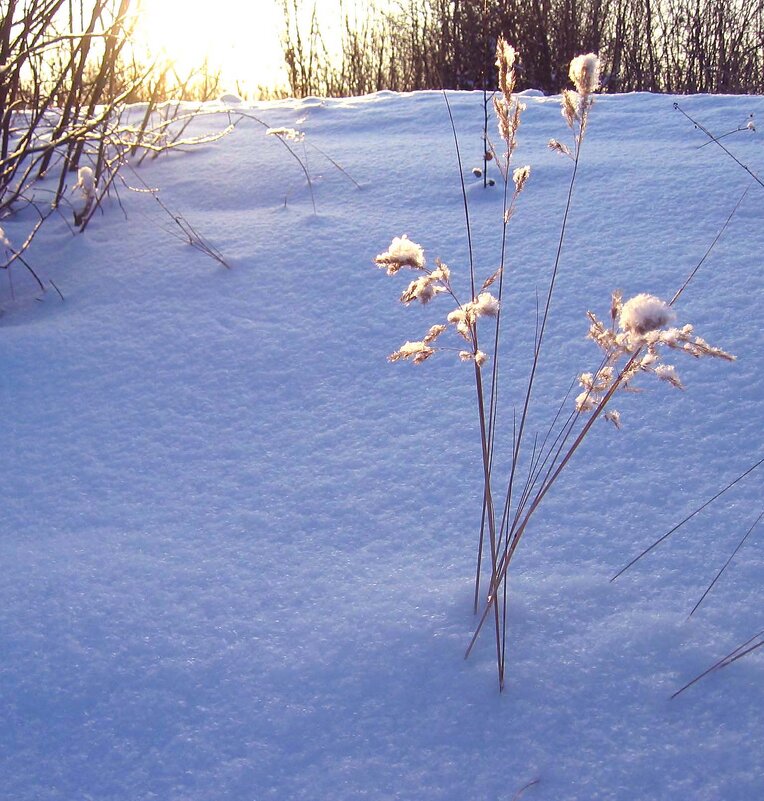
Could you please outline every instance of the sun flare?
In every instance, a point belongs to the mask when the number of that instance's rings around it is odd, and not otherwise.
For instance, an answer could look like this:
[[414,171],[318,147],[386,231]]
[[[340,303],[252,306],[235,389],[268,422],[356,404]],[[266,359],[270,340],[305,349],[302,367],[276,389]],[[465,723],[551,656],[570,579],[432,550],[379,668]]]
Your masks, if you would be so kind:
[[139,48],[144,48],[151,57],[172,62],[180,73],[186,73],[207,61],[211,70],[219,70],[225,88],[253,91],[260,86],[273,86],[283,82],[283,58],[280,41],[283,23],[277,3],[273,0],[217,0],[213,4],[206,0],[142,0],[137,13],[135,40]]

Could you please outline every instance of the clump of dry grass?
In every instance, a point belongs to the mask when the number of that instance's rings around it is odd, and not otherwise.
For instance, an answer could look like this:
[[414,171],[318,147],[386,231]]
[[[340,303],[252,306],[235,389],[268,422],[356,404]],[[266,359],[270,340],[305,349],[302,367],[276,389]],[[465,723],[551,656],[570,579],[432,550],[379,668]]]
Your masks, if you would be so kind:
[[[536,433],[529,445],[528,421],[537,404],[534,391],[566,239],[573,192],[600,75],[600,60],[592,53],[576,57],[570,64],[569,76],[574,88],[564,90],[561,97],[562,114],[569,131],[569,144],[551,138],[549,148],[570,159],[573,165],[547,289],[530,324],[535,326],[533,353],[512,421],[512,436],[509,443],[497,441],[497,415],[500,384],[502,309],[507,249],[507,230],[523,191],[532,179],[531,167],[513,165],[524,107],[515,94],[517,51],[503,39],[497,46],[498,90],[493,99],[501,145],[490,149],[504,185],[499,266],[479,286],[474,265],[469,210],[462,177],[462,187],[469,255],[469,294],[462,298],[454,287],[450,268],[438,260],[430,270],[421,246],[404,236],[394,238],[387,250],[376,257],[376,264],[394,276],[404,268],[416,274],[399,298],[406,306],[416,301],[426,305],[442,294],[455,304],[442,321],[430,327],[420,340],[406,342],[388,358],[394,362],[408,360],[420,365],[441,351],[454,351],[460,360],[472,364],[481,441],[483,477],[482,522],[478,540],[475,585],[475,612],[482,611],[465,656],[469,655],[488,618],[493,620],[499,687],[504,687],[507,638],[507,579],[509,567],[532,517],[601,414],[620,428],[620,413],[608,406],[617,390],[628,390],[638,374],[648,373],[680,389],[683,385],[674,365],[666,361],[667,354],[733,360],[734,356],[696,336],[690,324],[675,328],[673,306],[702,263],[707,253],[669,303],[644,292],[624,302],[619,291],[612,293],[609,326],[589,311],[589,337],[602,349],[602,359],[598,369],[577,376],[582,390],[566,416],[567,396],[559,406],[546,433]],[[494,454],[497,444],[509,448],[508,476],[494,475]],[[463,173],[454,124],[451,117],[461,177]],[[446,345],[448,332],[455,336],[458,347]],[[513,321],[522,326],[530,321]]]

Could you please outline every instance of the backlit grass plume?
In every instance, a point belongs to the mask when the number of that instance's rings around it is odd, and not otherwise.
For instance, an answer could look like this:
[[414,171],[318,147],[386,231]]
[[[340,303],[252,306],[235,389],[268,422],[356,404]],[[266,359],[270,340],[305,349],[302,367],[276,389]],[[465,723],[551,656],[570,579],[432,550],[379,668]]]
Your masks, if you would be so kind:
[[[638,294],[624,303],[620,291],[615,291],[612,298],[609,327],[593,313],[588,311],[590,326],[588,335],[602,350],[604,357],[603,363],[595,373],[584,373],[579,376],[579,383],[583,390],[576,399],[576,411],[589,412],[601,408],[609,401],[615,391],[631,389],[632,381],[641,374],[651,374],[678,389],[685,389],[675,367],[664,360],[667,355],[688,355],[696,358],[712,357],[734,362],[735,357],[719,348],[711,346],[703,338],[695,336],[692,324],[686,324],[680,328],[669,326],[676,317],[670,305],[657,297],[644,293]],[[616,410],[608,409],[604,416],[620,428],[620,415]]]
[[[567,397],[553,406],[549,427],[530,436],[529,422],[542,402],[534,393],[564,251],[573,191],[600,76],[600,60],[592,53],[573,58],[568,73],[574,88],[561,92],[561,113],[572,136],[569,145],[552,138],[548,146],[570,159],[573,164],[546,290],[540,297],[532,320],[511,319],[513,324],[534,330],[533,351],[518,398],[512,400],[511,437],[498,437],[498,397],[504,382],[500,381],[504,278],[507,268],[507,230],[522,194],[532,183],[532,167],[513,165],[524,106],[514,94],[517,51],[502,39],[497,46],[498,87],[493,102],[501,144],[489,146],[503,181],[499,266],[479,285],[472,244],[469,210],[463,176],[462,187],[469,260],[467,277],[436,260],[430,269],[421,246],[404,235],[395,238],[374,262],[392,276],[406,270],[412,278],[399,297],[402,304],[428,304],[442,296],[451,306],[418,340],[404,342],[389,358],[392,362],[409,361],[420,365],[441,351],[453,351],[461,361],[472,364],[481,444],[483,483],[481,522],[477,545],[474,609],[481,614],[465,656],[470,653],[487,620],[492,620],[500,689],[504,686],[506,660],[508,569],[535,512],[600,415],[620,427],[620,413],[608,405],[616,392],[630,389],[640,374],[649,374],[680,389],[683,385],[672,358],[681,354],[730,360],[734,357],[695,335],[691,324],[676,328],[673,306],[702,263],[703,259],[670,302],[642,292],[624,302],[619,291],[613,293],[608,325],[589,311],[589,336],[603,352],[598,368],[577,376],[581,390],[572,405]],[[493,464],[496,449],[507,451],[507,473],[498,476]],[[444,94],[453,130],[460,176],[464,174],[448,98]],[[454,288],[467,284],[467,291]]]

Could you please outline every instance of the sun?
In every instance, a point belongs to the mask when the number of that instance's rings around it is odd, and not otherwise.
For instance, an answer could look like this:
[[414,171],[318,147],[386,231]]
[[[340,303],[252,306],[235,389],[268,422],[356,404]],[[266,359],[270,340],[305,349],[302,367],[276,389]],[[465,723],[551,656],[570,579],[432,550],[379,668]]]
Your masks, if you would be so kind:
[[147,51],[151,57],[170,60],[181,74],[189,72],[206,60],[212,70],[220,70],[224,87],[230,90],[241,88],[253,92],[260,86],[272,87],[284,82],[281,36],[283,22],[277,0],[141,0],[137,12],[135,39],[136,46]]

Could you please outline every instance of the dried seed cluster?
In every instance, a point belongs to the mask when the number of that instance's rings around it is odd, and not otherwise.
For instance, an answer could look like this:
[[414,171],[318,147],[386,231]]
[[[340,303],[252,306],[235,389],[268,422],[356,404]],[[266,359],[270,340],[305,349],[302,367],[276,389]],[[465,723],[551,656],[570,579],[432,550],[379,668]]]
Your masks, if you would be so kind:
[[[675,366],[662,361],[666,352],[684,353],[696,358],[709,357],[732,361],[736,358],[722,349],[711,346],[702,338],[694,335],[693,326],[688,323],[682,327],[667,327],[676,318],[672,309],[664,300],[642,292],[624,303],[620,291],[615,291],[612,296],[610,315],[612,323],[608,327],[592,312],[587,313],[590,323],[588,335],[603,351],[605,361],[596,373],[584,373],[579,376],[579,382],[583,390],[576,399],[576,409],[581,412],[592,412],[607,402],[616,390],[630,390],[633,379],[641,373],[649,373],[679,389],[684,388]],[[620,428],[620,413],[609,409],[604,415]]]
[[416,364],[422,363],[440,349],[432,345],[450,326],[471,346],[471,350],[459,350],[459,358],[463,361],[473,361],[481,367],[489,357],[477,347],[477,321],[483,317],[497,317],[500,305],[498,299],[486,289],[495,278],[495,274],[485,283],[480,293],[467,303],[459,303],[450,283],[450,271],[447,265],[438,260],[434,269],[427,269],[423,248],[404,235],[393,239],[388,249],[376,257],[375,263],[386,270],[388,275],[393,275],[403,268],[407,268],[419,274],[401,294],[400,300],[405,306],[416,300],[425,305],[438,294],[449,294],[459,305],[447,315],[445,324],[432,325],[421,341],[408,341],[389,357],[389,361],[410,360]]

